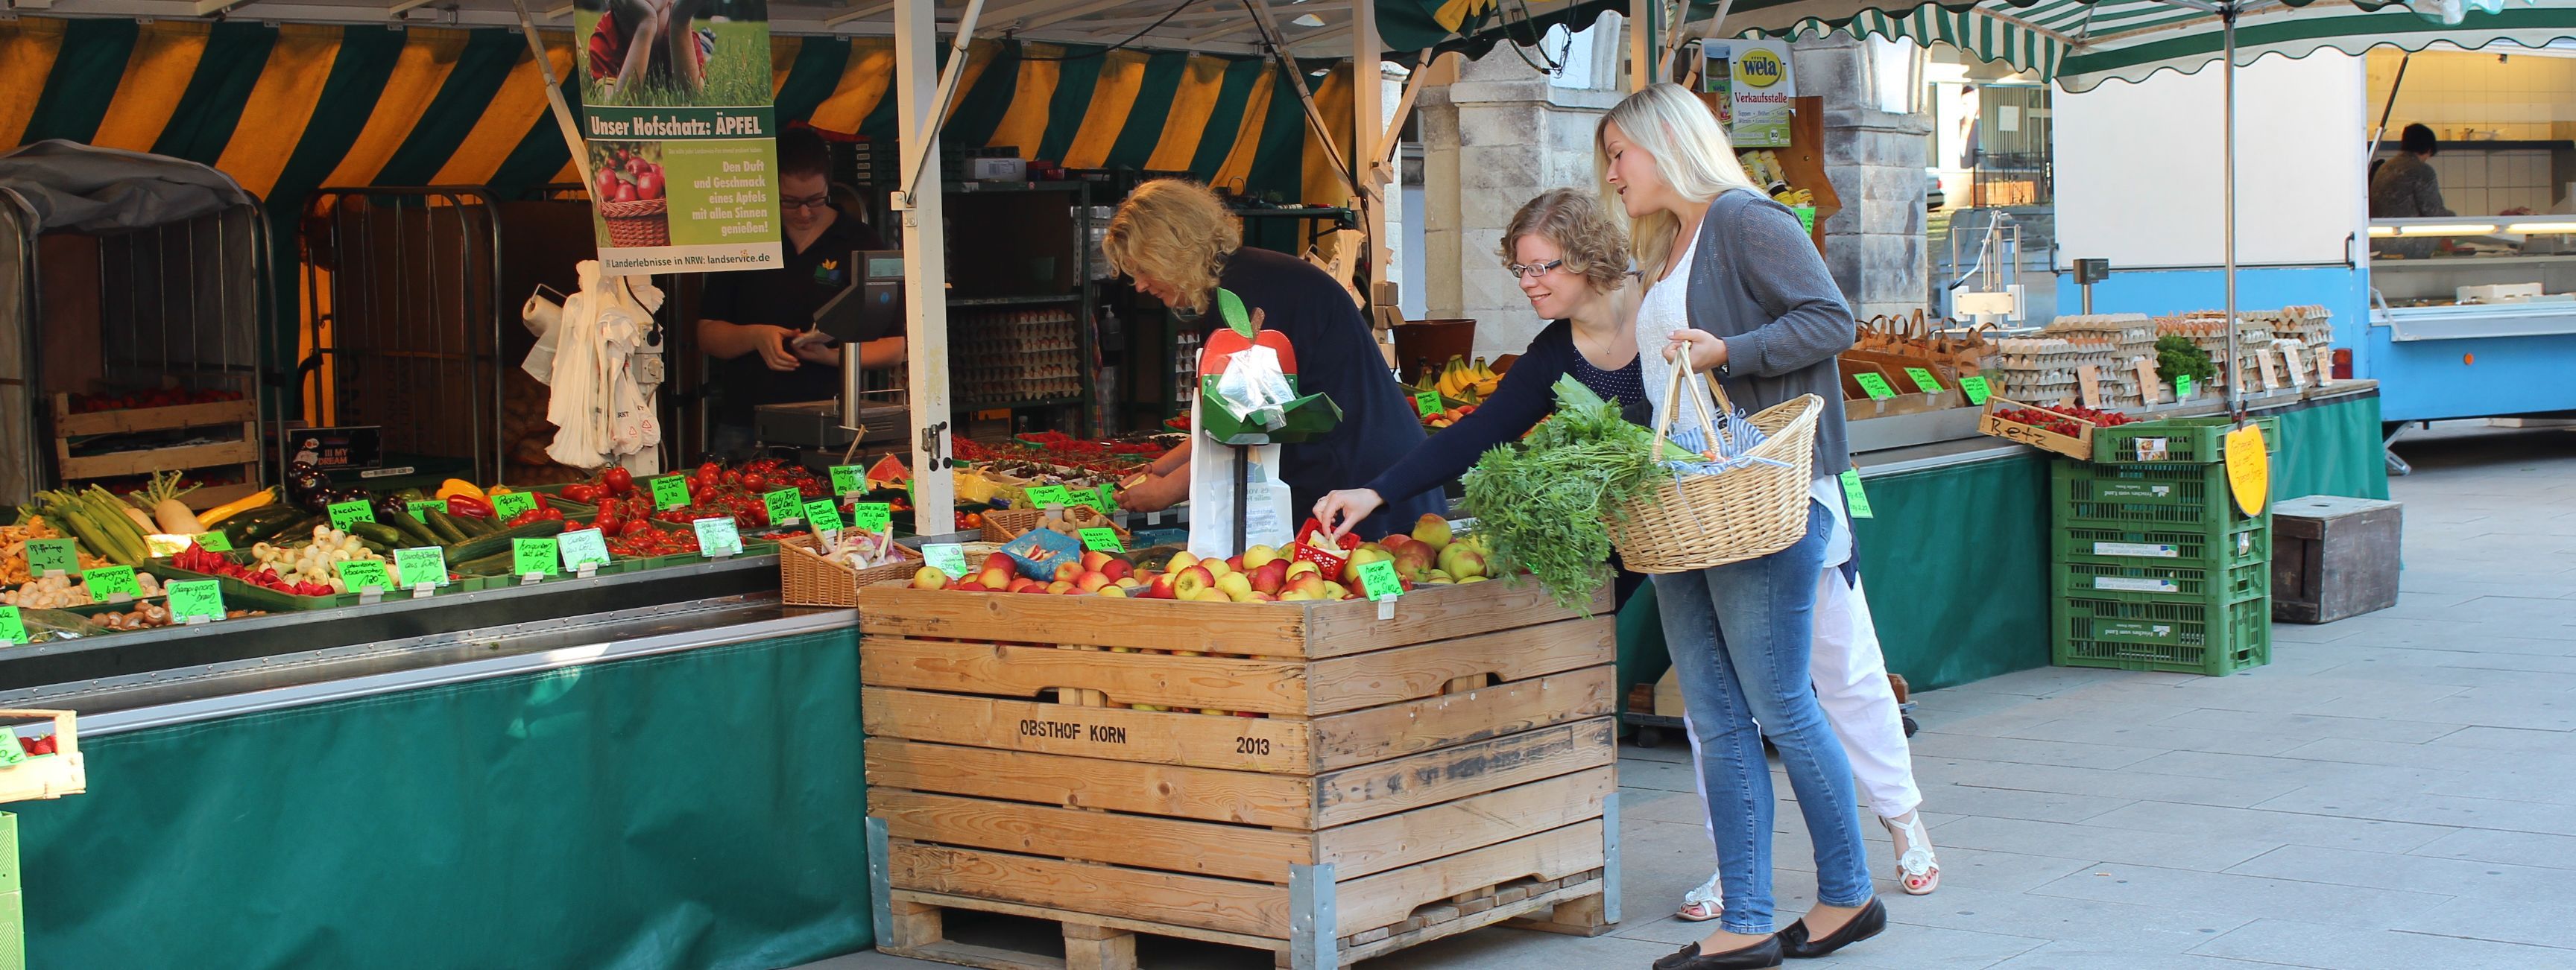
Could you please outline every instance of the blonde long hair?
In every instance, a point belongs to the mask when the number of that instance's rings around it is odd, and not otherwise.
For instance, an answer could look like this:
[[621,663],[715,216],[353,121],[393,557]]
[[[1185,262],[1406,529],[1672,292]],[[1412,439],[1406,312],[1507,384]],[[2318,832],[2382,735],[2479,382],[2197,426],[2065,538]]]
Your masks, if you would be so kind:
[[[1616,125],[1630,146],[1645,153],[1660,176],[1689,203],[1703,206],[1724,192],[1738,188],[1758,190],[1747,175],[1713,113],[1684,87],[1660,82],[1627,97],[1603,117],[1596,127],[1596,165],[1603,204],[1610,212],[1626,213],[1616,188],[1608,182],[1609,156],[1606,141],[1608,127]],[[1632,251],[1648,288],[1670,268],[1665,265],[1679,246],[1680,220],[1669,212],[1657,211],[1633,220],[1630,235]]]
[[1239,219],[1204,185],[1179,179],[1158,179],[1142,184],[1121,204],[1104,230],[1102,253],[1115,272],[1166,281],[1178,290],[1188,311],[1206,311],[1226,258],[1243,244]]

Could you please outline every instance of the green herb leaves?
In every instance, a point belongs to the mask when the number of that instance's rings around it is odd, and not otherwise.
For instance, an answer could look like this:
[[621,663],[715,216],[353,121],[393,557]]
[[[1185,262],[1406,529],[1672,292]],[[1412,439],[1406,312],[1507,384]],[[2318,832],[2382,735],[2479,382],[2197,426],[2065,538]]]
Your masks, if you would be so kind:
[[1559,410],[1520,442],[1491,448],[1463,478],[1466,502],[1477,518],[1476,532],[1487,539],[1500,572],[1527,569],[1561,605],[1586,613],[1593,594],[1610,579],[1611,546],[1604,519],[1620,514],[1626,502],[1650,493],[1652,432],[1623,418],[1619,409],[1569,376],[1560,378],[1554,388]]

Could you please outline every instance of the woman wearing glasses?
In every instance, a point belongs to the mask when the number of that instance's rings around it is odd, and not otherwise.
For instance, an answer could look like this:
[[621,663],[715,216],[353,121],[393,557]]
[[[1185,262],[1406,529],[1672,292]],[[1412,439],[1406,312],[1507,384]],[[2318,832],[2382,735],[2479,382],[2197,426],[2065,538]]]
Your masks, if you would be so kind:
[[[708,274],[699,306],[698,342],[711,361],[709,379],[716,392],[708,450],[728,459],[746,457],[754,444],[753,415],[757,405],[830,400],[840,394],[841,347],[827,342],[794,339],[811,326],[813,313],[852,281],[851,252],[885,248],[867,223],[837,213],[832,204],[829,153],[821,137],[807,128],[787,130],[777,141],[785,249],[784,266],[775,269]],[[860,359],[866,369],[894,366],[905,359],[905,339],[897,324],[862,339]]]
[[[1517,211],[1502,238],[1500,257],[1539,316],[1551,320],[1503,378],[1497,390],[1478,409],[1392,464],[1361,488],[1331,492],[1314,505],[1314,515],[1328,530],[1345,531],[1389,502],[1410,500],[1458,477],[1491,446],[1520,437],[1554,409],[1553,384],[1569,374],[1604,399],[1619,404],[1629,420],[1643,425],[1650,418],[1632,325],[1636,288],[1629,286],[1627,239],[1591,195],[1571,189],[1554,189],[1537,196]],[[1617,595],[1622,602],[1641,577],[1621,571]]]

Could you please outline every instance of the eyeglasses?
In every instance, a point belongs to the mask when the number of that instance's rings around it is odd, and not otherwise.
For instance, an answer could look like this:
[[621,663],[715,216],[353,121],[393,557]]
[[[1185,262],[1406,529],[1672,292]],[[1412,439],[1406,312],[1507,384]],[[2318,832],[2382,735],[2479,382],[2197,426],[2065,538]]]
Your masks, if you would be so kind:
[[1510,264],[1505,268],[1516,278],[1536,278],[1564,265],[1562,258],[1532,265]]
[[822,210],[830,205],[830,196],[826,194],[803,198],[790,198],[782,199],[782,209]]

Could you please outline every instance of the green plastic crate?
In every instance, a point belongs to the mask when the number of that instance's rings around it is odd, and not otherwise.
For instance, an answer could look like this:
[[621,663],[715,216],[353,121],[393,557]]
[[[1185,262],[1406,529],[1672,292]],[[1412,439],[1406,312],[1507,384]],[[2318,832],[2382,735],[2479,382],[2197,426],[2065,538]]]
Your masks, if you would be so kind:
[[2064,596],[2053,608],[2052,661],[2054,665],[2200,674],[2220,676],[2268,664],[2271,652],[2271,601],[2265,596],[2222,605],[2179,599],[2115,599]]
[[2051,518],[2059,528],[2133,529],[2163,531],[2230,529],[2257,517],[2244,516],[2235,506],[2222,464],[2190,465],[2103,465],[2061,459],[2051,463]]
[[2066,562],[2084,559],[2099,561],[2139,561],[2148,563],[2226,567],[2269,561],[2272,549],[2271,532],[2267,517],[2240,519],[2216,528],[2104,528],[2061,524],[2052,530],[2052,562]]
[[[2109,464],[2201,464],[2222,462],[2224,436],[2235,429],[2237,423],[2224,416],[2216,417],[2162,419],[2096,428],[2092,438],[2093,462]],[[2267,453],[2278,454],[2281,439],[2278,418],[2264,417],[2252,421],[2262,429]],[[2150,450],[2141,453],[2139,445],[2141,438],[2150,442]],[[2155,442],[2161,442],[2161,451],[2152,448]]]
[[2269,595],[2271,571],[2268,559],[2230,567],[2191,566],[2136,559],[2100,559],[2086,557],[2056,563],[2051,566],[2053,592],[2060,596],[2123,599],[2145,598],[2157,600],[2179,598],[2228,603]]

